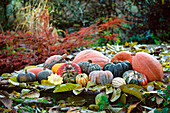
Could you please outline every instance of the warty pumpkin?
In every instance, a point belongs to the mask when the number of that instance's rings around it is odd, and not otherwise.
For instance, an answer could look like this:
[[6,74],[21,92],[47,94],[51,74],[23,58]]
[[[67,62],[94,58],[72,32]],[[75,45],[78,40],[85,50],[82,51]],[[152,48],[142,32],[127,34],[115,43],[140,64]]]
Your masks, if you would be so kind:
[[85,62],[89,60],[89,59],[93,61],[92,62],[99,65],[103,68],[104,64],[108,62],[109,62],[109,58],[105,56],[101,53],[95,50],[84,50],[82,51],[76,55],[72,62],[74,63]]
[[45,68],[52,69],[53,65],[55,65],[57,63],[65,63],[65,59],[67,56],[67,54],[63,54],[65,55],[60,56],[62,55],[54,55],[50,57],[45,61],[44,66]]
[[110,62],[114,62],[115,60],[115,59],[119,61],[125,61],[125,60],[130,62],[131,65],[132,63],[132,57],[133,57],[130,52],[126,51],[123,51],[119,52],[115,55],[112,57]]
[[110,84],[111,83],[114,76],[113,75],[111,72],[106,70],[106,71],[101,70],[99,71],[92,71],[89,75],[89,81],[96,82],[98,84],[104,85],[105,84]]
[[60,66],[57,72],[57,75],[60,75],[62,78],[63,76],[64,82],[70,82],[74,83],[77,81],[75,80],[77,75],[81,73],[81,69],[80,66],[75,63],[69,62],[70,63],[65,63]]
[[87,61],[89,62],[82,62],[76,63],[79,65],[81,69],[81,73],[86,73],[88,76],[90,72],[97,70],[102,70],[101,66],[97,64],[91,62],[93,61],[89,60]]
[[163,77],[163,70],[162,66],[158,60],[154,57],[151,55],[147,53],[142,52],[138,52],[133,58],[132,60],[132,64],[133,70],[137,71],[145,75],[147,76],[145,77],[147,77],[149,81],[157,81],[155,80],[161,81]]
[[76,83],[78,84],[82,84],[80,85],[86,86],[87,83],[89,79],[87,74],[83,73],[79,74],[76,76]]
[[126,83],[129,84],[145,85],[146,85],[148,81],[147,82],[147,77],[143,74],[139,72],[133,70],[129,70],[125,72],[124,72],[122,76],[123,78],[124,80],[125,78]]
[[17,76],[17,81],[20,82],[32,82],[36,81],[36,75],[35,74],[31,72],[27,72],[27,70],[24,71],[26,72],[19,73]]
[[103,68],[103,70],[107,70],[111,71],[114,76],[117,77],[122,77],[123,73],[128,70],[132,69],[132,68],[131,64],[127,61],[116,61],[116,59],[113,63],[109,63],[111,62],[105,64]]

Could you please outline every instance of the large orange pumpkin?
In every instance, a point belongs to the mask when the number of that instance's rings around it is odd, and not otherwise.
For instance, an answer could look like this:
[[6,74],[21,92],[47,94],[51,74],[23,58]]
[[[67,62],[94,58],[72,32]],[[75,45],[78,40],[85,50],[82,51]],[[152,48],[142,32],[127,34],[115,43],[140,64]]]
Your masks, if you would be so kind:
[[99,65],[103,68],[104,65],[109,62],[109,58],[105,56],[101,53],[95,50],[84,50],[82,51],[78,54],[76,56],[73,60],[72,62],[74,63],[85,62],[89,60],[89,59],[94,63]]
[[133,70],[137,71],[145,75],[147,76],[145,77],[147,77],[149,81],[154,81],[156,80],[161,81],[163,77],[163,69],[160,63],[156,58],[151,55],[147,53],[142,52],[138,52],[133,58],[132,60],[132,64]]
[[110,62],[114,62],[115,60],[115,59],[119,61],[120,60],[121,61],[125,61],[126,60],[130,62],[132,65],[132,57],[134,56],[131,56],[131,53],[127,51],[123,51],[118,53],[113,57],[112,58]]

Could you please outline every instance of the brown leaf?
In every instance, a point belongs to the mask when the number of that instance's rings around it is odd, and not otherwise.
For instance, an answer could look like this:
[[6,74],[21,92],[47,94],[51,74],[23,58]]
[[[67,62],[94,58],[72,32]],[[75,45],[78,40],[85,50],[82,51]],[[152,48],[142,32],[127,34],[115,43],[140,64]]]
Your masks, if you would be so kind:
[[136,102],[138,103],[132,104],[128,107],[128,113],[130,113],[135,107],[136,109],[136,106],[141,102]]
[[157,104],[161,104],[163,102],[163,98],[162,98],[158,96],[156,96],[156,102]]
[[66,112],[69,113],[76,113],[80,111],[80,108],[76,107],[72,107]]
[[58,106],[54,106],[49,109],[48,113],[59,113],[60,105]]
[[0,90],[0,93],[1,97],[0,95],[1,99],[0,100],[4,105],[6,107],[9,109],[11,109],[13,101],[9,98],[9,93],[6,91]]

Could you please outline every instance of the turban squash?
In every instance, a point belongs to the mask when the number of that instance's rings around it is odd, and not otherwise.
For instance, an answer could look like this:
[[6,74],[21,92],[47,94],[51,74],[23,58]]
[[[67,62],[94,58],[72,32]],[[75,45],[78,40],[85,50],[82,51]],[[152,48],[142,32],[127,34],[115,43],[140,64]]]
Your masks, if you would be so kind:
[[82,51],[76,55],[72,62],[74,63],[85,62],[89,60],[89,59],[94,63],[100,65],[103,69],[104,64],[109,62],[109,58],[105,56],[101,53],[95,50],[84,50]]
[[69,62],[70,63],[65,63],[60,66],[57,71],[57,75],[60,75],[62,78],[63,76],[64,82],[70,82],[75,83],[76,81],[76,76],[81,73],[81,68],[79,67],[80,66],[75,63]]
[[161,81],[163,77],[163,70],[162,66],[158,60],[154,57],[151,55],[147,53],[142,52],[138,52],[133,58],[132,60],[132,64],[133,70],[137,71],[145,75],[147,76],[145,77],[147,77],[149,81],[157,81],[155,80]]
[[111,72],[106,70],[106,71],[101,70],[99,71],[92,71],[89,75],[89,81],[96,82],[98,84],[104,85],[105,84],[110,84],[111,83],[114,76],[113,75]]
[[87,61],[89,62],[81,62],[77,63],[80,67],[81,68],[81,72],[84,73],[86,73],[88,76],[90,72],[97,70],[102,70],[101,66],[97,64],[91,62],[93,61],[89,60]]
[[116,61],[116,60],[112,63],[110,62],[105,64],[103,68],[103,70],[107,70],[111,71],[114,76],[117,77],[122,77],[123,73],[128,70],[132,69],[132,68],[131,64],[127,61]]

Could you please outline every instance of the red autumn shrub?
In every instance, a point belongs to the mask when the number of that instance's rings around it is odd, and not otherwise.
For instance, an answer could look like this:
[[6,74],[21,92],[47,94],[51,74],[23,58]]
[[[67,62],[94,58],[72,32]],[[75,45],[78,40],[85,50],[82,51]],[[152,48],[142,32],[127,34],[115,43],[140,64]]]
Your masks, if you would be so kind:
[[[103,36],[104,37],[101,31],[109,29],[110,27],[114,27],[119,26],[121,22],[125,22],[126,21],[122,18],[112,18],[107,22],[103,23],[102,20],[98,21],[90,26],[85,28],[82,28],[78,31],[76,31],[70,34],[66,31],[65,36],[66,37],[62,37],[58,35],[55,31],[53,27],[49,27],[49,14],[44,12],[40,17],[42,19],[42,23],[37,25],[37,28],[26,32],[27,33],[17,32],[11,32],[9,31],[5,33],[7,34],[0,34],[0,45],[1,49],[0,54],[0,74],[4,73],[5,72],[13,72],[14,70],[18,70],[23,68],[27,65],[33,64],[31,65],[33,65],[45,62],[45,61],[48,57],[56,54],[60,54],[67,53],[68,50],[72,50],[77,47],[86,46],[91,43],[95,43],[94,42],[99,36]],[[115,38],[114,34],[109,37],[106,38],[110,39]]]

